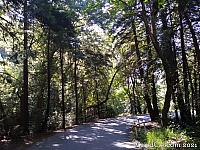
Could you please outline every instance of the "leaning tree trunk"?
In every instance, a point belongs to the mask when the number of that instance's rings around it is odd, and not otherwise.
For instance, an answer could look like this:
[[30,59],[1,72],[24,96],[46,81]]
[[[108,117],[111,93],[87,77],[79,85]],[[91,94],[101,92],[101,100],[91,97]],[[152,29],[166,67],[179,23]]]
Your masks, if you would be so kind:
[[[163,59],[163,64],[166,74],[167,91],[166,93],[165,102],[162,115],[164,116],[162,117],[167,119],[167,114],[169,110],[170,105],[170,101],[171,99],[173,94],[173,90],[176,85],[177,85],[177,90],[179,94],[178,97],[178,102],[181,114],[183,114],[182,119],[184,120],[185,116],[183,119],[183,117],[185,113],[184,106],[185,106],[184,101],[182,98],[182,95],[181,90],[179,86],[178,72],[176,71],[178,70],[177,65],[175,54],[174,57],[171,57],[171,54],[173,54],[172,46],[173,47],[171,40],[172,39],[172,35],[170,33],[170,29],[168,26],[167,15],[165,12],[166,9],[163,9],[161,13],[162,30],[163,32],[162,41],[161,52]],[[166,121],[164,118],[163,120],[163,124],[165,127],[166,123]],[[169,98],[170,100],[168,100]]]
[[[154,118],[157,120],[160,118],[159,113],[158,105],[158,101],[156,91],[155,81],[154,78],[155,78],[154,73],[154,66],[151,67],[151,65],[155,65],[153,61],[152,63],[148,64],[147,67],[147,75],[148,73],[147,77],[149,75],[149,71],[151,75],[152,73],[151,77],[152,91],[151,89],[152,93],[152,97],[153,111]],[[146,29],[146,35],[148,36],[146,36],[148,51],[148,59],[150,63],[152,60],[152,51],[150,45],[151,45],[151,41],[147,31]],[[150,69],[151,68],[153,69]]]
[[164,106],[162,112],[162,120],[163,126],[167,126],[168,122],[168,118],[167,115],[169,111],[172,94],[173,90],[174,82],[174,77],[177,67],[175,63],[175,61],[173,57],[171,57],[172,52],[171,43],[171,39],[169,35],[163,30],[168,29],[166,22],[166,17],[164,13],[162,13],[161,18],[161,19],[163,23],[162,27],[163,35],[163,39],[162,48],[160,45],[157,38],[156,33],[156,25],[155,20],[156,22],[156,17],[157,13],[155,13],[154,7],[151,14],[151,21],[152,31],[149,25],[149,22],[147,18],[145,7],[143,0],[140,0],[142,7],[142,15],[146,30],[150,36],[152,43],[159,57],[161,58],[164,70],[165,70],[166,78],[167,90],[166,92]]
[[144,70],[141,66],[141,56],[139,48],[139,43],[137,38],[137,34],[134,19],[132,23],[132,28],[134,36],[135,48],[137,57],[137,61],[139,62],[140,69],[139,67],[140,77],[140,79],[142,83],[143,86],[144,84],[144,99],[147,105],[147,108],[151,118],[151,120],[155,120],[155,117],[153,111],[154,111],[152,107],[151,101],[147,88],[147,82],[146,84],[148,76],[145,77],[144,74]]

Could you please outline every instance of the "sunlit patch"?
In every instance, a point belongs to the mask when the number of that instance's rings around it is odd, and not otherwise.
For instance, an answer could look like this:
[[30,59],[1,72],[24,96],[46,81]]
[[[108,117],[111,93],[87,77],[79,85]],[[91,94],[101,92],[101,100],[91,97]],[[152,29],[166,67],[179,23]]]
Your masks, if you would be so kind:
[[0,141],[3,143],[7,143],[12,141],[10,140],[4,139]]
[[79,143],[83,144],[87,143],[87,141],[79,141]]
[[65,139],[68,140],[71,138],[68,136],[66,136]]
[[92,137],[86,137],[82,136],[81,139],[89,141],[92,141],[96,139]]
[[[107,134],[122,134],[120,135],[126,134],[126,133],[120,130],[113,129],[109,128],[106,128],[105,126],[103,127],[90,127],[93,129],[98,129],[103,130],[107,132],[109,133]],[[115,123],[112,124],[117,125]]]
[[117,147],[131,149],[136,148],[136,147],[133,143],[129,142],[115,142],[111,145],[113,145]]
[[94,123],[95,125],[100,126],[103,124],[101,123]]
[[28,145],[33,144],[33,142],[31,141],[26,141],[25,144]]
[[104,128],[103,130],[109,132],[116,134],[127,134],[121,131],[122,130],[117,130],[108,128]]
[[72,139],[76,139],[81,138],[79,136],[75,135],[69,135],[69,138]]
[[103,138],[105,136],[97,136],[97,138]]
[[90,137],[86,136],[80,136],[74,135],[70,135],[65,137],[67,138],[65,139],[70,139],[75,141],[78,140],[79,140],[79,143],[81,140],[86,141],[93,141],[97,139],[96,135]]
[[93,129],[101,129],[103,128],[97,127],[90,127]]
[[119,126],[119,124],[115,123],[112,123],[108,124],[108,126]]
[[53,132],[57,133],[63,133],[65,131],[63,130],[58,130]]
[[70,132],[73,133],[77,133],[78,131],[71,129]]
[[52,144],[53,147],[58,147],[62,144]]

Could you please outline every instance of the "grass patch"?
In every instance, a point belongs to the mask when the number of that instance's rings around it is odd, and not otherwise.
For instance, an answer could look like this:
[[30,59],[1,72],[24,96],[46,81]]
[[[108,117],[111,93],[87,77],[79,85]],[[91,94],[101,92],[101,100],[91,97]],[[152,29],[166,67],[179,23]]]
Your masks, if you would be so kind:
[[189,136],[188,138],[185,134],[185,132],[182,132],[167,128],[168,129],[163,128],[165,129],[153,129],[147,132],[146,134],[146,138],[147,144],[154,146],[155,144],[155,147],[164,147],[170,144],[187,143],[185,142],[189,141]]
[[[139,132],[138,130],[138,136],[133,138],[137,140],[145,146],[143,147],[147,147],[149,149],[160,149],[164,150],[173,149],[183,149],[187,147],[187,149],[191,148],[191,149],[197,146],[194,143],[191,139],[186,133],[186,131],[180,131],[176,129],[168,128],[152,128],[146,131],[143,129],[142,128]],[[190,144],[188,145],[185,144]]]

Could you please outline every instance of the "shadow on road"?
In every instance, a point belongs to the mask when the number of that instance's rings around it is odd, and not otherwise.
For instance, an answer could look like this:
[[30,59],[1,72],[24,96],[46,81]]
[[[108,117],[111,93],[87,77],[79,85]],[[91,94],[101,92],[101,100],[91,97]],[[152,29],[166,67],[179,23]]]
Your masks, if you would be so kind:
[[132,144],[134,143],[129,142],[129,136],[130,129],[133,123],[133,122],[138,121],[138,119],[142,117],[146,117],[148,119],[150,118],[147,116],[139,116],[139,118],[138,117],[122,117],[111,119],[106,119],[97,121],[99,122],[94,123],[81,125],[73,129],[70,129],[64,132],[59,133],[40,142],[38,142],[29,148],[28,150],[119,150],[134,149],[135,145]]

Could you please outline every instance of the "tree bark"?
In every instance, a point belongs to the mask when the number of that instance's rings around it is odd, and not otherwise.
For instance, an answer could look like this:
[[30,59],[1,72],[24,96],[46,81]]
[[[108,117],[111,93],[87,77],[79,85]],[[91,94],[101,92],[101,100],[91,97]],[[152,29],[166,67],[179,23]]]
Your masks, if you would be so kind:
[[[194,69],[194,74],[193,72],[194,80],[194,89],[195,93],[194,98],[194,106],[195,104],[194,108],[195,106],[197,117],[199,115],[199,111],[198,102],[199,101],[198,96],[199,96],[198,93],[198,79],[197,70],[198,70],[196,65],[195,65],[193,69]],[[197,58],[195,54],[194,59],[195,64],[198,64],[197,63]]]
[[61,99],[62,103],[62,120],[63,118],[62,123],[62,127],[65,131],[65,92],[64,86],[65,84],[64,77],[63,62],[63,58],[64,60],[63,56],[63,52],[61,48],[60,51],[60,58],[61,72],[61,89],[62,95],[61,93],[62,97],[62,101]]
[[[96,97],[97,109],[97,115],[99,119],[100,117],[100,107],[99,103],[100,105],[99,99],[98,86],[98,81],[96,80],[98,80],[96,76],[94,80],[95,80],[95,93]],[[95,75],[97,73],[97,69],[95,65]]]
[[[195,53],[197,62],[197,66],[198,70],[197,68],[199,83],[199,90],[200,88],[200,51],[198,41],[196,36],[195,31],[189,18],[187,13],[184,14],[187,24],[188,24],[188,25],[192,36],[194,48],[195,48]],[[197,111],[196,113],[199,117],[200,115],[200,104],[198,100],[195,101],[197,101],[196,104],[196,111]],[[195,79],[197,79],[197,75],[195,71]],[[197,95],[195,96],[193,97],[196,99],[198,99],[198,97]],[[196,85],[197,87],[197,83],[196,81]],[[196,92],[197,93],[197,90],[195,90]],[[199,95],[200,95],[200,94],[199,92],[198,96]],[[199,91],[200,92],[200,89]],[[194,102],[193,103],[194,105]],[[194,106],[193,107],[194,109]]]
[[[136,104],[136,109],[139,114],[142,114],[141,103],[140,103],[140,97],[136,96],[137,94],[136,88],[135,88],[137,84],[137,80],[135,78],[133,79],[133,77],[131,76],[131,79],[133,83],[133,87],[134,87],[134,96],[135,98],[134,98],[136,102],[135,104]],[[135,79],[135,80],[134,80]]]
[[[155,79],[154,72],[154,66],[151,67],[151,65],[154,65],[154,62],[153,64],[147,65],[147,78],[149,74],[149,71],[151,75],[152,73],[151,77],[151,81],[152,89],[151,87],[152,95],[152,99],[153,109],[153,113],[154,117],[156,120],[160,118],[159,113],[158,105],[158,101],[156,93],[156,89],[155,82],[154,77]],[[146,35],[148,51],[148,57],[149,61],[152,61],[152,54],[150,44],[151,46],[151,41],[147,31],[146,29]],[[154,32],[156,32],[155,30],[154,28]],[[153,69],[150,69],[151,68]]]
[[[147,77],[144,77],[144,69],[141,67],[139,69],[140,75],[140,79],[142,83],[143,86],[144,84],[144,99],[147,104],[147,108],[151,118],[151,120],[155,120],[155,117],[153,111],[154,111],[152,107],[151,101],[147,88],[147,79],[145,79],[149,77],[145,76]],[[132,23],[132,28],[134,36],[135,47],[137,58],[138,63],[139,61],[139,66],[141,66],[141,61],[141,57],[139,49],[139,43],[137,38],[137,34],[134,19]]]
[[190,109],[189,94],[189,90],[188,85],[189,87],[188,78],[188,67],[187,58],[185,50],[184,38],[183,23],[183,18],[182,14],[183,8],[181,5],[182,2],[179,0],[178,8],[180,23],[179,21],[180,26],[180,30],[181,46],[182,57],[183,65],[183,74],[184,86],[185,100],[186,112],[187,116],[185,121],[189,123],[191,122],[191,114]]
[[83,109],[84,113],[84,122],[88,121],[87,120],[87,114],[86,109],[87,105],[86,100],[87,102],[87,84],[84,80],[84,78],[82,82],[82,87],[83,99],[84,111]]
[[51,66],[50,51],[51,33],[50,28],[48,28],[48,32],[47,43],[47,100],[46,109],[45,116],[42,129],[43,131],[47,130],[47,125],[49,117],[50,107],[51,93],[50,89],[51,91]]
[[156,120],[159,119],[159,115],[158,102],[156,88],[155,82],[154,78],[155,80],[154,73],[152,73],[151,81],[152,87],[152,102],[154,111],[154,115]]
[[29,134],[29,111],[28,104],[28,85],[28,13],[27,0],[24,0],[24,11],[23,9],[24,17],[24,53],[23,70],[23,92],[21,102],[21,124],[23,128],[23,133],[25,134]]
[[[142,7],[142,15],[145,26],[146,29],[149,35],[153,45],[159,57],[161,58],[163,66],[165,71],[166,77],[167,90],[166,92],[164,106],[162,112],[162,118],[163,126],[167,126],[168,122],[168,120],[167,115],[169,111],[172,93],[173,92],[174,78],[175,72],[177,68],[175,64],[175,61],[173,57],[171,57],[172,51],[171,44],[171,40],[167,34],[166,35],[164,31],[163,38],[167,40],[163,43],[166,44],[161,48],[157,39],[156,32],[156,27],[155,20],[157,13],[151,13],[152,17],[151,20],[152,32],[149,24],[149,22],[147,18],[145,7],[143,0],[140,0]],[[166,21],[166,17],[164,13],[161,14],[161,19],[163,23],[162,28],[163,31],[168,28],[167,25]],[[155,12],[153,9],[152,12]]]
[[[176,70],[174,79],[175,83],[173,87],[173,90],[172,97],[175,107],[175,113],[177,123],[179,120],[178,111],[178,109],[179,107],[181,119],[183,122],[185,119],[185,105],[184,103],[182,89],[181,91],[179,78],[178,67]],[[170,13],[170,18],[171,30],[172,28],[171,33],[171,39],[173,51],[173,56],[175,61],[175,65],[176,67],[178,63],[177,62],[177,52],[175,40],[174,36],[175,34],[174,26],[172,22],[172,16]],[[168,1],[169,9],[170,12],[171,10],[170,5]],[[177,106],[178,104],[178,107]]]
[[[133,100],[131,95],[130,88],[129,77],[127,78],[128,82],[127,87],[128,85],[128,89],[127,93],[129,98],[130,104],[130,114],[136,115],[135,114],[134,108],[135,108],[133,101],[135,100]],[[133,92],[133,98],[134,96],[134,91]],[[134,89],[134,87],[132,88]],[[133,84],[133,83],[132,82],[132,84]]]
[[77,60],[76,56],[77,58],[76,53],[75,51],[74,64],[74,84],[75,98],[76,111],[75,112],[75,124],[78,125],[79,123],[79,109],[78,94],[77,79]]

